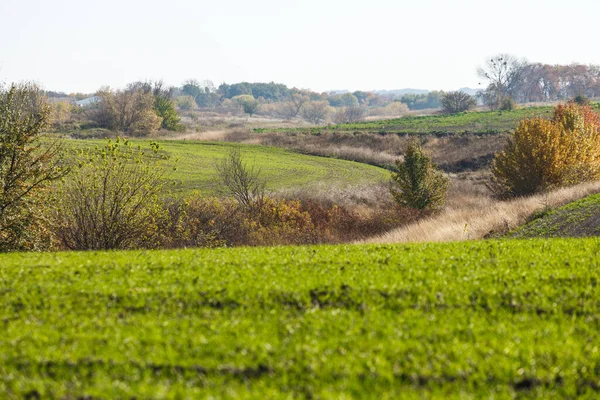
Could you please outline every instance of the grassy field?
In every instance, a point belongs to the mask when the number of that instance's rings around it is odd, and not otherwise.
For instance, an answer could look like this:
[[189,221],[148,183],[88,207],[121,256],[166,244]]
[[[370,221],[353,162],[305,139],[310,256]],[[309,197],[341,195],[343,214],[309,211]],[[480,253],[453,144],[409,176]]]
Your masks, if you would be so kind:
[[[432,134],[443,136],[461,133],[491,134],[507,132],[513,130],[521,120],[533,117],[549,118],[552,113],[552,107],[548,106],[540,107],[524,107],[509,111],[493,111],[471,112],[449,115],[411,116],[393,119],[326,126],[327,127],[299,128],[285,128],[277,129],[267,128],[261,129],[256,127],[255,132],[279,132],[298,133],[321,134],[329,132],[363,132],[385,134]],[[595,102],[593,106],[596,111],[600,111],[600,105]]]
[[600,239],[556,239],[550,240],[469,242],[442,244],[251,248],[138,252],[27,254],[0,255],[0,327],[0,398],[130,398],[252,398],[554,398],[597,397],[600,386]]
[[[254,165],[261,170],[261,176],[267,181],[267,189],[271,191],[293,188],[309,188],[313,185],[346,187],[353,185],[373,184],[389,179],[389,172],[381,168],[350,161],[306,155],[274,147],[220,142],[176,141],[164,141],[159,141],[163,151],[172,156],[168,164],[177,165],[177,170],[169,174],[169,178],[179,182],[174,188],[187,194],[196,191],[206,195],[216,194],[218,183],[215,165],[232,147],[239,147],[248,165]],[[65,146],[78,149],[103,145],[103,140],[68,140]],[[150,140],[132,140],[135,145],[147,146]]]
[[265,129],[265,131],[294,132],[300,132],[316,134],[332,131],[342,131],[365,132],[385,134],[431,134],[446,135],[460,133],[468,133],[489,134],[506,132],[514,129],[520,120],[534,116],[549,117],[552,112],[552,107],[528,107],[509,111],[494,111],[470,112],[448,115],[411,116],[393,119],[345,124],[333,125],[325,127],[299,128]]
[[547,211],[543,211],[534,216],[534,220],[525,225],[508,235],[510,237],[516,238],[549,237],[571,237],[600,236],[600,194],[595,194],[554,210]]

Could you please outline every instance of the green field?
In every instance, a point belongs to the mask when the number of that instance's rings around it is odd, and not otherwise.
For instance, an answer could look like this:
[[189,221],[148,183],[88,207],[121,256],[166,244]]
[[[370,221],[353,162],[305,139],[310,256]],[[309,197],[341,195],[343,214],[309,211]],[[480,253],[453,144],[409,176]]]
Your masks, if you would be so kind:
[[[278,132],[320,134],[330,132],[357,132],[387,134],[423,134],[450,135],[460,133],[493,134],[507,132],[513,130],[521,120],[533,117],[550,117],[552,113],[552,107],[525,107],[510,111],[498,111],[468,112],[450,115],[434,115],[410,117],[346,124],[333,125],[325,127],[303,128],[261,129],[254,129],[258,132]],[[598,104],[594,104],[596,111],[600,108]]]
[[[182,141],[163,141],[159,141],[164,152],[171,156],[169,164],[177,167],[176,171],[170,173],[168,177],[178,182],[175,188],[187,194],[196,191],[206,195],[216,194],[219,185],[215,168],[215,164],[233,147],[239,147],[248,165],[255,165],[261,172],[261,176],[267,181],[267,190],[274,191],[281,189],[309,188],[314,185],[344,187],[348,186],[378,183],[389,179],[389,172],[381,168],[355,162],[300,154],[292,151],[272,147],[218,142]],[[79,149],[103,145],[103,140],[67,140],[65,146]],[[151,140],[132,140],[133,145],[147,146]]]
[[600,194],[596,194],[568,204],[555,210],[538,213],[532,221],[513,232],[507,236],[514,238],[551,237],[573,237],[600,236]]
[[600,239],[553,239],[549,240],[471,242],[439,244],[296,247],[130,252],[30,254],[0,254],[0,327],[0,397],[5,398],[167,398],[441,398],[597,398],[600,384]]

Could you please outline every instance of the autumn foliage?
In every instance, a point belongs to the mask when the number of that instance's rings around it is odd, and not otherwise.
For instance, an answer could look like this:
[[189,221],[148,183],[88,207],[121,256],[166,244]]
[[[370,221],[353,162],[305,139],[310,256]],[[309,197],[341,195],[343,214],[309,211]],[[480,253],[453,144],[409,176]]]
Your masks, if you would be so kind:
[[566,103],[554,108],[552,119],[533,118],[522,121],[508,140],[504,150],[495,157],[491,168],[493,176],[491,187],[499,196],[517,196],[526,195],[558,187],[571,185],[600,178],[600,125],[599,116],[588,106],[582,106],[575,103]]

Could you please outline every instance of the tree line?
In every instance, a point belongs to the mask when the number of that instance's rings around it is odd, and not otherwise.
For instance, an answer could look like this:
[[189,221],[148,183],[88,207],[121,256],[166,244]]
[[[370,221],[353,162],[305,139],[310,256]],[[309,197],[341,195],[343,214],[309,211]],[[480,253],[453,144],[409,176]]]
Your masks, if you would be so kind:
[[500,108],[504,99],[509,98],[518,103],[538,102],[568,100],[580,95],[590,98],[600,97],[600,65],[585,65],[576,63],[568,65],[552,65],[527,61],[508,54],[500,54],[489,59],[477,69],[479,77],[488,85],[479,95],[483,103],[493,108]]

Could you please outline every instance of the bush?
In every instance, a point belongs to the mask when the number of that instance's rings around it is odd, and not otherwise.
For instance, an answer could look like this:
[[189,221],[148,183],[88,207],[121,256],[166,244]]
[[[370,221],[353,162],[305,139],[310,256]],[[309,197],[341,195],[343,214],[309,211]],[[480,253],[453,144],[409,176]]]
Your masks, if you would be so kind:
[[135,136],[145,136],[154,134],[162,125],[163,119],[157,115],[155,108],[155,99],[153,94],[141,88],[131,86],[125,90],[119,91],[115,91],[105,88],[99,91],[96,95],[102,99],[93,106],[89,111],[89,117],[100,127],[118,131]]
[[441,100],[441,104],[442,112],[448,114],[452,114],[467,111],[475,107],[477,103],[474,97],[468,94],[461,91],[456,91],[443,94]]
[[242,107],[243,111],[251,116],[257,112],[260,104],[252,95],[240,95],[232,98],[238,105]]
[[366,115],[366,111],[363,107],[356,105],[358,106],[351,106],[339,108],[337,109],[333,118],[335,123],[341,124],[342,123],[353,123],[358,122],[363,120]]
[[79,152],[74,170],[59,186],[58,191],[59,200],[55,210],[55,232],[65,248],[76,250],[100,250],[142,248],[154,248],[160,244],[160,235],[159,226],[166,217],[165,211],[160,202],[159,196],[165,184],[164,177],[166,170],[159,161],[166,157],[159,153],[158,145],[152,143],[150,149],[134,148],[129,141],[110,141],[102,148],[90,149]]
[[490,186],[495,193],[505,197],[526,195],[546,190],[600,178],[600,140],[598,115],[588,106],[580,106],[574,103],[555,107],[552,120],[537,118],[522,121],[509,138],[503,151],[495,156],[491,169],[493,177]]
[[422,148],[416,140],[413,140],[407,145],[404,156],[404,161],[397,160],[396,165],[397,171],[392,173],[392,183],[390,186],[391,193],[397,203],[401,206],[422,210],[436,210],[441,208],[445,202],[447,191],[449,187],[449,179],[433,165],[429,157],[424,154]]
[[590,99],[586,96],[584,95],[577,95],[573,100],[573,102],[579,105],[584,106],[589,106],[591,103]]
[[328,101],[323,100],[317,100],[304,103],[300,111],[302,118],[311,123],[317,125],[326,120],[331,112],[331,108]]
[[62,177],[68,170],[62,166],[62,154],[60,142],[42,138],[42,132],[48,125],[50,109],[35,84],[12,85],[8,91],[0,91],[0,251],[42,249],[49,244],[49,233],[44,227],[43,215],[44,203],[48,200],[45,190],[50,183]]
[[517,107],[516,103],[512,98],[507,96],[508,97],[504,97],[502,101],[500,106],[500,110],[505,111],[510,111],[516,109]]
[[196,107],[196,103],[194,97],[188,95],[184,95],[184,96],[177,97],[175,101],[177,106],[178,107],[182,110],[191,110],[195,108]]

